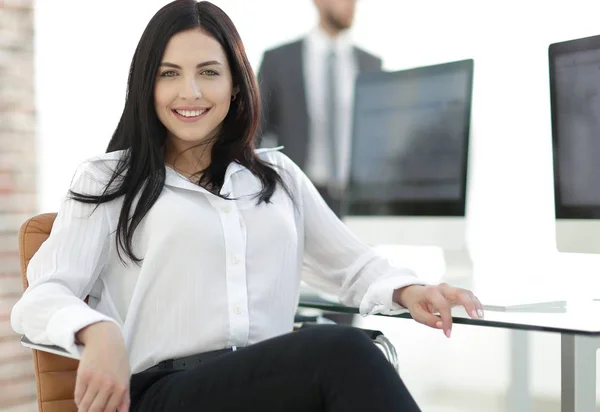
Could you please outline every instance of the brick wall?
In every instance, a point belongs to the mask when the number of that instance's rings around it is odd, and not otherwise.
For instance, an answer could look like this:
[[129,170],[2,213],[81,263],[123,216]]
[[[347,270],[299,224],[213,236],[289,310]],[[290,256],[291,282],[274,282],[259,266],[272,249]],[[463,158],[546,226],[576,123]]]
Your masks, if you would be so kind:
[[32,412],[37,410],[31,351],[21,347],[18,338],[10,328],[9,317],[11,308],[22,293],[17,244],[18,229],[25,219],[35,213],[35,125],[33,63],[33,0],[0,0],[0,410],[4,412]]

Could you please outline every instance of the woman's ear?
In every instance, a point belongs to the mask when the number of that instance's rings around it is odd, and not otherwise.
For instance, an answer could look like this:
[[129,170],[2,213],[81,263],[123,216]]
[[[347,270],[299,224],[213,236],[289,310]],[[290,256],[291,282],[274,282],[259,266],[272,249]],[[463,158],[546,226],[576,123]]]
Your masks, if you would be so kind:
[[231,100],[234,101],[237,97],[238,92],[239,94],[239,86],[238,88],[237,86],[233,88],[232,93]]

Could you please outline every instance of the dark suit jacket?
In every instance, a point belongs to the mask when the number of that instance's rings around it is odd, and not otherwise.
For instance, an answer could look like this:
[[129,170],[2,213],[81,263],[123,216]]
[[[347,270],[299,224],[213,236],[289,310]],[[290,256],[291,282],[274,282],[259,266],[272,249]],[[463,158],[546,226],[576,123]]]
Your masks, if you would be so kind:
[[[307,106],[303,72],[304,64],[303,60],[304,40],[302,39],[267,51],[264,56],[258,76],[263,105],[263,115],[261,131],[258,137],[260,146],[261,136],[272,133],[277,137],[279,145],[285,146],[285,152],[300,168],[304,168],[308,151],[310,124],[309,114]],[[359,72],[380,71],[383,63],[380,59],[354,46]]]

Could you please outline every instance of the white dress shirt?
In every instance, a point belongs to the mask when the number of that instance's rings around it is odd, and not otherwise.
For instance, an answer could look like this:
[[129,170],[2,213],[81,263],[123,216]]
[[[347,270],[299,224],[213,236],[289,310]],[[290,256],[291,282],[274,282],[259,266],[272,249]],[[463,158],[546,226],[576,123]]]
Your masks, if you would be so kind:
[[336,131],[340,135],[336,136],[338,173],[343,187],[347,183],[350,152],[355,78],[358,72],[358,64],[349,32],[344,32],[333,38],[318,27],[309,33],[304,42],[304,60],[304,80],[310,124],[309,133],[310,133],[306,171],[313,183],[324,186],[329,184],[331,179],[329,140],[327,134],[327,125],[325,101],[325,94],[328,89],[326,84],[327,58],[331,48],[335,50],[337,66],[335,70],[337,75],[336,96],[337,120]]
[[[65,198],[48,239],[30,261],[27,274],[30,286],[12,310],[11,323],[15,331],[38,343],[58,345],[76,354],[75,333],[83,327],[102,320],[116,322],[123,332],[133,373],[139,372],[166,359],[182,357],[235,345],[242,347],[291,331],[297,305],[303,262],[311,267],[307,283],[340,296],[341,302],[358,307],[363,315],[403,309],[392,301],[393,290],[407,285],[423,283],[407,268],[395,267],[357,239],[326,205],[304,173],[286,156],[275,149],[258,150],[261,158],[275,165],[291,191],[296,205],[279,186],[269,203],[257,205],[253,195],[261,189],[260,181],[246,168],[236,163],[229,164],[221,192],[236,200],[226,200],[214,195],[167,167],[165,186],[159,198],[136,230],[133,240],[133,251],[143,262],[122,264],[116,252],[115,234],[122,198],[95,207]],[[122,152],[112,152],[84,162],[75,175],[71,188],[80,193],[100,194]],[[89,307],[81,300],[90,294]]]

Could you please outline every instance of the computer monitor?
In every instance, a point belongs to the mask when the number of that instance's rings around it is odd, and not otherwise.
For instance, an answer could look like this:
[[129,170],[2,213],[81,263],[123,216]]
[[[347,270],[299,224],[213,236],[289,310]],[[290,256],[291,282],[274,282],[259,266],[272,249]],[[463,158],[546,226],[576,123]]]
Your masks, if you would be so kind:
[[556,240],[559,252],[587,253],[600,253],[600,35],[550,44],[549,51],[550,86],[551,107],[556,229]]
[[350,158],[349,180],[345,197],[344,222],[364,240],[371,244],[428,245],[438,246],[445,250],[447,261],[455,257],[468,260],[466,241],[466,217],[467,173],[474,63],[470,59],[393,72],[380,72],[361,74],[356,81],[352,151]]

